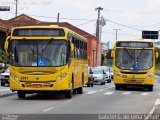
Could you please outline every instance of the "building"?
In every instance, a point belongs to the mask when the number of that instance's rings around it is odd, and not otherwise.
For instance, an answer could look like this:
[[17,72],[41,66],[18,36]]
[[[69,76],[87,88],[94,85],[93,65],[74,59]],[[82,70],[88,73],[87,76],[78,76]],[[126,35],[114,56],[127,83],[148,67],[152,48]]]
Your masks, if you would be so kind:
[[40,25],[59,25],[61,27],[65,27],[83,36],[87,38],[88,42],[88,62],[89,66],[95,67],[96,65],[97,67],[97,53],[98,45],[97,38],[89,33],[67,22],[58,22],[60,23],[54,22],[46,22],[40,21],[24,14],[22,14],[14,18],[7,20],[6,21],[2,20],[3,21],[0,25],[3,24],[1,25],[6,25],[4,30],[8,32],[2,33],[4,32],[0,33],[5,35],[1,35],[4,37],[1,44],[2,46],[4,43],[4,41],[6,37],[9,33],[10,29],[13,27],[25,26]]

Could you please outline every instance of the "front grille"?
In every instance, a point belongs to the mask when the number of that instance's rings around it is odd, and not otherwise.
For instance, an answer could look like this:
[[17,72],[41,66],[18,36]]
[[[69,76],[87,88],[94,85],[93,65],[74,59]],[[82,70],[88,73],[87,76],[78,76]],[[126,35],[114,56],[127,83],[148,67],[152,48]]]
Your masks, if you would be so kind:
[[121,71],[121,73],[126,74],[147,74],[147,72],[127,72]]
[[[52,85],[54,84],[46,83],[42,83],[43,85],[42,84],[43,87],[41,88],[46,88],[54,86]],[[25,83],[21,85],[24,87],[28,87],[32,88],[32,84],[37,84],[35,83]]]
[[131,84],[135,84],[133,83],[138,84],[142,84],[144,81],[144,79],[124,79],[125,83]]

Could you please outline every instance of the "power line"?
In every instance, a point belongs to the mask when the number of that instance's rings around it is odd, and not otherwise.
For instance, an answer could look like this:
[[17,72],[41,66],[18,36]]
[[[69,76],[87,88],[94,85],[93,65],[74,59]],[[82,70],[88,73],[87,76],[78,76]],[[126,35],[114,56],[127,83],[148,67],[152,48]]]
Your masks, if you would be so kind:
[[95,19],[87,22],[82,23],[82,24],[77,25],[75,26],[80,26],[93,22],[97,20]]
[[140,26],[129,26],[132,27],[148,27],[160,25],[160,22],[158,23],[148,25]]
[[[86,19],[72,18],[58,18],[61,19],[69,20],[73,20],[77,21],[75,20],[80,21],[86,21],[90,22],[92,20],[90,19]],[[57,21],[57,17],[46,16],[42,16],[38,15],[26,14],[33,17],[47,18],[53,18],[51,19],[55,18]],[[7,12],[5,13],[16,14],[12,12],[11,12]],[[24,14],[22,13],[17,13],[20,14]]]
[[142,31],[142,30],[131,27],[123,24],[112,21],[108,19],[105,20],[108,21],[114,24],[118,24],[117,25],[125,27],[131,29],[138,31]]

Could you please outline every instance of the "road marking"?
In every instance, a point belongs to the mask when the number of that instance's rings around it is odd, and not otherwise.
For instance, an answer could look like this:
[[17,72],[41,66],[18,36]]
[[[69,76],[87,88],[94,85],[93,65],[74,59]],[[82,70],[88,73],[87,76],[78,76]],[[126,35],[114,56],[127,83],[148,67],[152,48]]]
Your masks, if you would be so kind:
[[140,94],[143,96],[150,94],[148,93],[144,92]]
[[121,94],[126,95],[128,95],[132,93],[130,92],[124,92]]
[[160,105],[160,99],[157,99],[155,103],[155,106]]
[[46,112],[56,107],[51,107],[42,111]]
[[108,87],[103,89],[98,90],[99,92],[109,89],[114,87],[115,86],[110,86],[112,87]]
[[73,100],[66,100],[68,101],[64,101],[67,102],[71,102]]
[[110,95],[114,93],[115,92],[108,92],[104,93],[104,95]]
[[0,91],[10,91],[10,89],[1,89]]
[[154,112],[157,106],[160,105],[160,99],[156,99],[156,101],[153,107],[145,119],[146,120],[150,119],[150,117]]
[[93,94],[97,92],[98,91],[90,91],[86,93],[84,94]]

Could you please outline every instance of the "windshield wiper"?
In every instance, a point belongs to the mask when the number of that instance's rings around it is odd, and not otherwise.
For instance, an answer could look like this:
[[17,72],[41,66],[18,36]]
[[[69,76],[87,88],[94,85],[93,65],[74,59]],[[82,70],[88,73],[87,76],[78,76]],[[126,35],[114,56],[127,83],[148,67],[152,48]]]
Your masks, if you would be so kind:
[[134,57],[130,54],[126,48],[124,48],[124,49],[131,59],[134,59]]
[[137,63],[138,61],[138,60],[145,49],[143,48],[137,58]]

